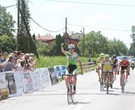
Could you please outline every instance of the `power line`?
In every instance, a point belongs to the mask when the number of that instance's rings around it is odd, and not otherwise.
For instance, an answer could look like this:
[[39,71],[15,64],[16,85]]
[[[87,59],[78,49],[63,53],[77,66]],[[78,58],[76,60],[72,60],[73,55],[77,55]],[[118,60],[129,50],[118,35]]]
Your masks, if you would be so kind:
[[110,28],[106,28],[94,27],[87,26],[76,24],[68,23],[68,25],[71,25],[81,27],[94,28],[104,30],[117,31],[119,31],[130,32],[132,31],[126,30],[114,29]]
[[116,6],[129,7],[135,7],[135,5],[131,5],[117,4],[111,4],[101,3],[97,3],[83,2],[79,2],[69,1],[55,0],[47,0],[45,1],[57,2],[61,2],[72,3],[77,4],[90,5],[99,5],[112,6]]
[[54,32],[54,33],[62,31],[64,28],[63,28],[59,30],[54,31],[47,29],[43,27],[32,18],[30,19],[40,27],[46,31],[50,32]]
[[16,6],[16,4],[8,6],[3,6],[6,8],[10,8]]

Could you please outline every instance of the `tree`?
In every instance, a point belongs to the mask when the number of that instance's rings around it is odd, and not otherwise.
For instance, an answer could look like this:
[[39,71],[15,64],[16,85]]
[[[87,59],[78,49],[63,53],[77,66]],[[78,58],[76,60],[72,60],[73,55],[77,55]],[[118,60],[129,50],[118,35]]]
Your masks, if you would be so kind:
[[[18,38],[18,43],[17,41],[18,45],[18,50],[20,50],[26,52],[30,52],[30,41],[29,37],[27,33],[26,27],[27,27],[29,32],[30,30],[30,25],[29,27],[30,21],[29,23],[30,16],[27,4],[25,1],[26,0],[20,0],[20,4],[18,4],[19,6],[20,15],[19,18],[20,16],[19,22],[18,26],[19,24],[19,30],[18,35],[19,33]],[[24,19],[27,25],[25,27]]]
[[109,44],[111,48],[111,55],[115,54],[118,55],[127,55],[128,53],[128,48],[127,47],[122,41],[118,40],[117,40],[114,38],[113,40],[109,40]]
[[57,56],[61,55],[61,46],[62,38],[60,34],[58,35],[56,35],[56,44],[55,51],[56,49],[55,54]]
[[[84,49],[85,56],[89,56],[90,52],[89,54],[90,50],[92,52],[92,56],[96,56],[98,54],[102,52],[106,53],[110,53],[108,44],[109,44],[108,40],[106,39],[108,38],[106,38],[102,35],[100,31],[98,32],[93,31],[89,32],[89,33],[85,35],[85,40],[84,47],[85,51]],[[81,52],[84,52],[82,51],[83,49],[83,39],[82,37],[79,43],[79,46],[78,46]]]
[[132,34],[131,33],[131,38],[133,42],[131,44],[129,51],[129,55],[135,56],[135,26],[132,26],[131,32]]
[[6,8],[1,6],[0,4],[0,36],[5,35],[9,36],[13,36],[13,32],[15,31],[14,27],[15,21],[13,19],[12,15],[10,15],[10,13],[6,11]]
[[30,17],[31,19],[28,6],[27,1],[28,0],[18,0],[18,4],[19,16],[20,17],[18,25],[18,35],[17,39],[18,37],[17,41],[18,45],[18,50],[21,50],[25,52],[32,52],[36,54],[37,58],[39,58],[37,51],[37,48],[35,42],[30,33]]
[[0,37],[0,50],[7,52],[13,52],[15,49],[16,45],[15,41],[16,42],[14,38],[13,37],[9,37],[5,35],[1,36]]

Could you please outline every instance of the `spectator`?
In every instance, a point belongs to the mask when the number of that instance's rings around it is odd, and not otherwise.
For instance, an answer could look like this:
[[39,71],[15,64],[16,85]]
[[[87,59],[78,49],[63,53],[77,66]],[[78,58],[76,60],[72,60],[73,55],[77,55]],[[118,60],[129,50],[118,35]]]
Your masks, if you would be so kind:
[[4,52],[4,56],[1,61],[1,62],[5,62],[8,58],[8,53],[6,52]]
[[15,68],[14,58],[11,54],[9,57],[9,59],[7,63],[4,68],[4,71],[10,71]]

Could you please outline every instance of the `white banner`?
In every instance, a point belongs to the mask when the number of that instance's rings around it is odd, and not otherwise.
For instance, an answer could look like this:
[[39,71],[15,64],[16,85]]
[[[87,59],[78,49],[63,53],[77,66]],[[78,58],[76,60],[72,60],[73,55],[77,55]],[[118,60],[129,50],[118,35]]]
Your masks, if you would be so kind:
[[35,78],[35,84],[36,90],[40,90],[42,87],[42,82],[41,73],[41,69],[36,69],[34,76]]
[[49,73],[48,68],[41,68],[43,69],[39,69],[41,70],[41,74],[42,84],[41,83],[42,87],[43,88],[51,86],[50,74]]
[[4,72],[0,72],[0,90],[2,88],[6,88],[7,87],[7,83],[5,77],[5,73]]
[[5,71],[5,75],[7,76],[5,76],[8,83],[9,94],[11,95],[16,94],[17,94],[17,89],[15,80],[14,76],[14,72],[10,71],[6,72]]
[[23,77],[23,72],[21,71],[15,71],[14,74],[15,81],[17,89],[17,95],[20,95],[24,93],[24,85],[23,87],[24,83],[23,85],[24,80],[23,79],[24,75]]
[[23,72],[24,83],[23,81],[24,85],[24,93],[26,93],[33,92],[33,88],[32,79],[30,75],[29,70],[25,71],[27,72]]

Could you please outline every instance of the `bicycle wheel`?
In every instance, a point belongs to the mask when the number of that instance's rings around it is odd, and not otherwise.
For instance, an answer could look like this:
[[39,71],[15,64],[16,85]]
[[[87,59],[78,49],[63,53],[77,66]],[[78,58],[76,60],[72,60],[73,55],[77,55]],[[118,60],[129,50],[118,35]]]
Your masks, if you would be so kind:
[[109,77],[107,72],[107,75],[106,84],[107,94],[109,94]]
[[72,84],[69,83],[68,85],[69,89],[69,92],[67,89],[67,100],[68,104],[74,103],[74,99],[73,88]]
[[104,90],[103,83],[103,78],[101,76],[100,83],[100,91],[103,91]]
[[121,81],[121,87],[122,93],[124,93],[125,81],[125,77],[124,73],[123,73]]

